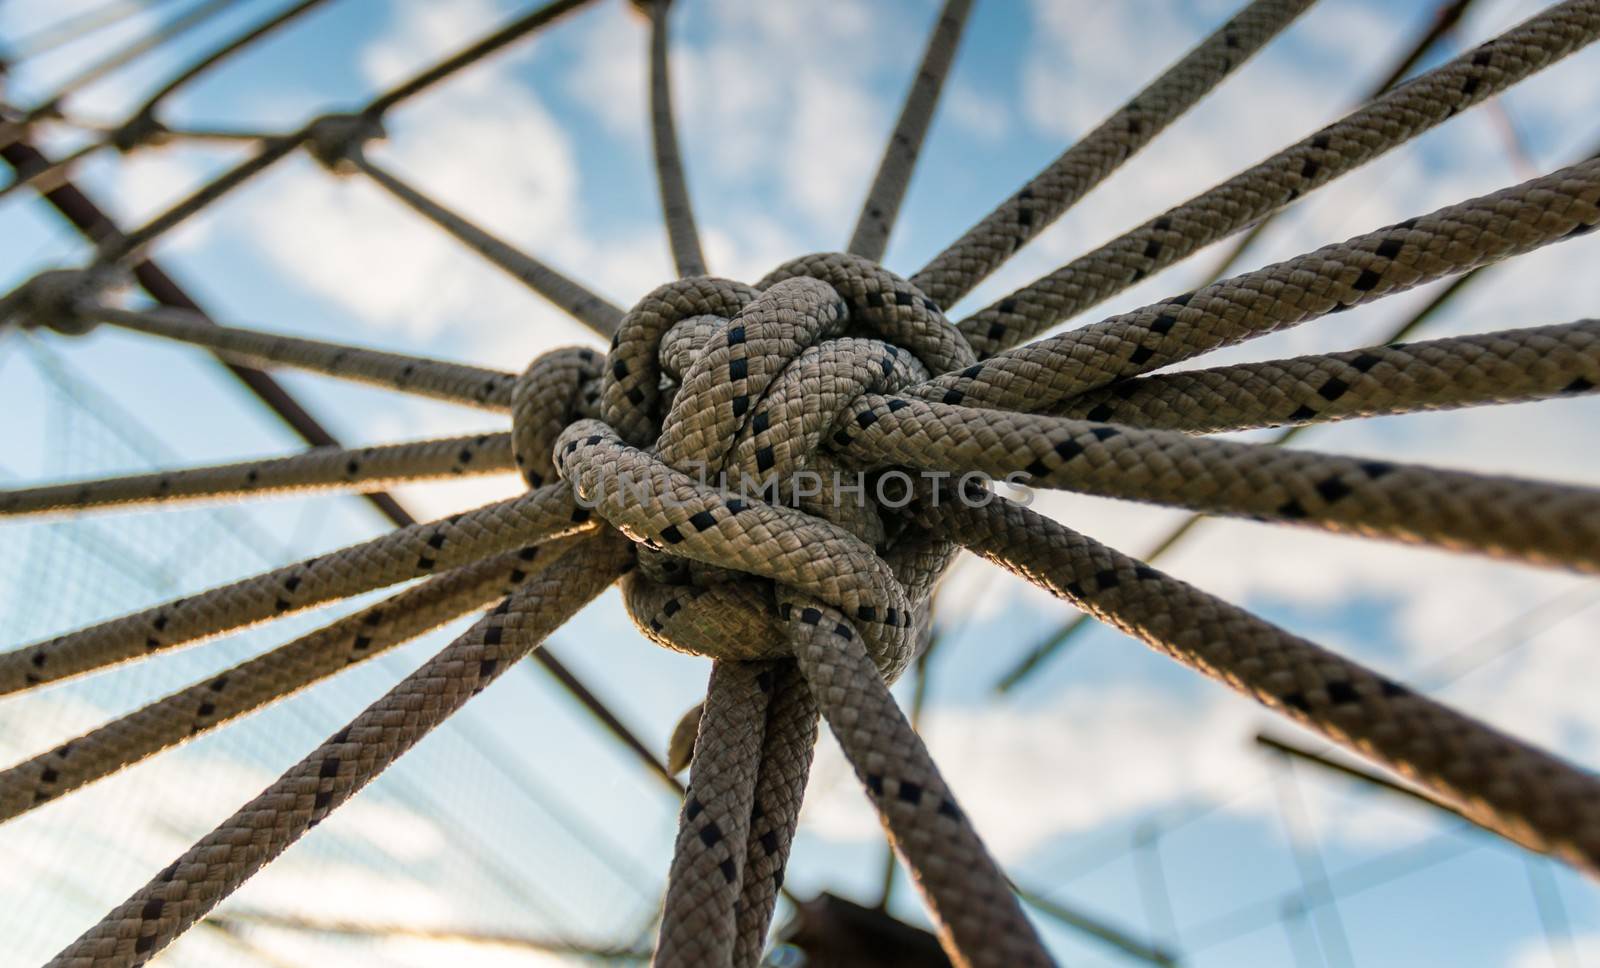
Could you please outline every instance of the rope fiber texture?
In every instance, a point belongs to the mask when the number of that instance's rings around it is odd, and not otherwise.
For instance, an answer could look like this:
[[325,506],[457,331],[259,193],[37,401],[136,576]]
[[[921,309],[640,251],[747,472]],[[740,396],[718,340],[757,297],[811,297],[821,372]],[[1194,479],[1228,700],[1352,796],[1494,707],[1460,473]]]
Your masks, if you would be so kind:
[[[52,965],[106,968],[142,965],[615,581],[634,624],[656,644],[713,660],[704,706],[684,723],[693,751],[655,955],[659,966],[756,966],[765,947],[822,721],[839,741],[955,965],[1051,965],[1049,953],[889,687],[929,647],[933,590],[963,545],[1415,783],[1487,829],[1600,874],[1600,814],[1594,777],[980,487],[884,486],[896,472],[985,473],[1139,501],[1412,541],[1590,572],[1600,571],[1600,490],[1205,439],[1210,432],[1584,394],[1600,383],[1600,330],[1590,321],[1175,373],[1151,370],[1582,234],[1600,225],[1600,161],[1590,161],[1025,346],[1017,344],[1426,130],[1600,37],[1600,0],[1570,0],[1393,90],[1275,156],[954,326],[943,312],[1292,22],[1310,0],[1255,0],[908,281],[878,265],[970,8],[965,0],[944,3],[857,225],[850,251],[793,258],[752,286],[707,275],[671,111],[667,0],[638,0],[649,16],[649,98],[660,194],[678,278],[623,310],[425,197],[362,155],[388,108],[577,6],[570,0],[542,6],[350,115],[331,115],[264,142],[258,153],[135,232],[109,238],[95,267],[40,276],[4,301],[6,318],[74,335],[101,323],[203,347],[243,364],[293,367],[509,415],[510,431],[362,449],[321,448],[287,458],[0,492],[0,515],[16,515],[308,488],[371,490],[380,484],[517,469],[528,493],[0,654],[0,693],[23,691],[403,581],[422,582],[1,772],[0,819],[12,818],[496,600],[492,610],[65,949]],[[334,171],[362,171],[402,202],[612,341],[608,354],[575,347],[544,354],[519,374],[213,324],[196,314],[115,307],[100,274],[302,145]]]

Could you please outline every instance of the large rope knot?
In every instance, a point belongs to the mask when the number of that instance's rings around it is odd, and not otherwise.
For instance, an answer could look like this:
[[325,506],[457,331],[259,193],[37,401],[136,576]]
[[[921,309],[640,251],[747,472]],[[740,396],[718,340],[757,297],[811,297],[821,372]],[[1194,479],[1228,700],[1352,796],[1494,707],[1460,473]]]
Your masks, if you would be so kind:
[[[534,454],[565,416],[578,416],[557,433],[552,461],[579,501],[636,542],[639,565],[622,583],[627,610],[646,635],[663,646],[721,659],[771,659],[790,655],[787,622],[834,623],[842,635],[859,636],[880,669],[892,681],[908,664],[927,625],[921,618],[933,584],[950,559],[950,547],[901,518],[878,476],[853,467],[828,450],[836,423],[862,393],[886,393],[976,361],[972,350],[935,304],[906,281],[859,257],[827,253],[790,261],[753,287],[705,276],[680,280],[655,289],[624,317],[596,382],[592,366],[569,350],[541,358],[519,384],[514,409],[516,453],[531,483],[545,479]],[[843,622],[826,618],[825,608],[836,609]]]

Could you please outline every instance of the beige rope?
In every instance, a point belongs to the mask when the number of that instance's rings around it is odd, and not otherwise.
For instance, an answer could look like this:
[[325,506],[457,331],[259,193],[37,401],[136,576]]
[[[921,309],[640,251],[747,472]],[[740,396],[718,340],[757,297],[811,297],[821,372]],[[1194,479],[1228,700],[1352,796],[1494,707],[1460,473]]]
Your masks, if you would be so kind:
[[680,276],[704,276],[707,271],[696,226],[674,122],[669,73],[669,22],[672,0],[642,0],[652,21],[649,48],[649,95],[651,110],[653,143],[658,184],[672,255]]
[[799,598],[789,610],[795,654],[832,729],[881,816],[893,846],[905,862],[930,911],[944,947],[956,965],[995,966],[1053,965],[997,864],[993,861],[927,752],[875,670],[843,614],[818,601],[803,609]]
[[314,448],[292,456],[103,479],[0,491],[0,515],[15,516],[154,503],[169,503],[325,489],[376,490],[396,483],[513,471],[514,467],[510,434],[501,432],[359,448]]
[[1062,415],[1144,428],[1209,433],[1423,411],[1540,400],[1592,392],[1600,383],[1600,320],[1589,319],[1561,325],[1533,327],[1333,353],[1144,376],[1071,398],[1056,408]]
[[361,152],[353,160],[357,168],[405,204],[446,231],[481,256],[601,335],[608,337],[613,334],[623,314],[621,309],[558,271],[476,226],[457,214],[440,205],[372,162]]
[[539,643],[614,580],[627,565],[628,545],[611,534],[598,534],[516,590],[484,618],[368,708],[53,959],[54,968],[142,965],[259,869],[282,852]]
[[[1593,779],[1021,509],[921,508],[910,520],[877,503],[802,492],[797,475],[893,466],[1028,475],[1097,493],[1305,523],[1597,570],[1600,492],[1205,440],[1139,423],[1302,420],[1305,390],[1256,392],[1253,380],[1294,372],[1327,417],[1589,389],[1593,353],[1586,324],[1392,349],[1369,367],[1359,352],[1129,381],[1160,366],[1582,232],[1600,224],[1600,163],[1587,163],[979,363],[979,356],[1053,323],[1087,288],[1124,286],[1148,269],[1117,269],[1109,282],[1048,279],[955,329],[940,313],[1287,24],[1307,2],[1258,0],[929,266],[917,286],[856,255],[824,254],[790,261],[753,287],[699,276],[704,270],[670,112],[666,0],[652,0],[651,93],[658,172],[675,260],[688,278],[659,288],[624,315],[370,166],[385,187],[499,264],[616,332],[610,356],[560,350],[513,374],[198,323],[194,318],[40,300],[18,304],[66,332],[100,319],[256,362],[285,364],[512,413],[512,433],[479,442],[502,467],[508,450],[533,492],[0,656],[0,689],[20,689],[443,568],[462,568],[392,599],[407,602],[389,635],[429,621],[428,597],[471,575],[498,587],[513,549],[585,531],[487,617],[57,957],[57,965],[140,965],[619,575],[628,611],[654,641],[715,659],[669,883],[658,958],[663,964],[748,966],[758,962],[801,802],[819,711],[840,741],[926,900],[951,960],[964,966],[1050,963],[1011,890],[887,690],[927,638],[928,594],[955,552],[949,534],[1436,789],[1496,831],[1598,870]],[[1571,0],[1173,213],[1197,221],[1151,226],[1187,239],[1141,238],[1137,248],[1151,268],[1221,236],[1594,38],[1600,0]],[[276,665],[239,666],[238,705],[196,713],[199,686],[103,729],[80,775],[45,777],[52,753],[0,775],[0,795],[40,797],[177,740],[175,731],[293,690],[350,657],[339,645],[359,616],[254,661],[313,664],[275,678]],[[354,115],[332,115],[282,139],[105,253],[122,259],[301,143],[331,168],[358,166],[384,108],[529,29],[519,21]],[[955,39],[964,0],[950,2],[868,201],[898,203]],[[428,474],[446,458],[425,441],[381,453],[387,473]],[[330,474],[328,453],[271,464],[278,482]],[[1107,406],[1126,401],[1126,425],[1038,414]],[[239,468],[209,468],[180,479],[178,488],[226,488]],[[694,470],[761,482],[759,494],[733,496]],[[148,493],[148,478],[100,483],[92,494]],[[1381,367],[1417,378],[1346,378]],[[862,244],[883,248],[889,214]]]
[[1533,850],[1556,854],[1592,873],[1600,872],[1600,780],[1461,714],[1037,514],[998,498],[982,509],[947,500],[934,507],[919,503],[918,519],[953,535],[970,549],[1066,599],[1167,654],[1309,726],[1343,746],[1396,771],[1462,809],[1470,818]]
[[345,379],[494,411],[508,411],[514,374],[476,367],[213,324],[196,315],[175,310],[132,311],[97,305],[80,307],[81,317],[153,335],[211,348],[228,358],[257,365],[286,365]]
[[[1294,325],[1587,232],[1600,224],[1600,161],[1587,161],[1498,192],[1469,200],[1140,309],[1002,353],[957,374],[946,374],[913,392],[944,402],[1010,409],[1044,409],[1076,395],[1212,350]],[[1022,321],[1026,310],[1017,307],[1005,318]]]
[[575,539],[569,538],[488,558],[441,575],[129,713],[0,772],[0,823],[288,696],[496,600],[560,558]]
[[713,669],[696,745],[692,778],[685,797],[664,905],[668,916],[662,918],[653,964],[659,968],[674,968],[732,964],[737,935],[735,904],[740,894],[771,687],[772,663],[716,662]]
[[736,940],[731,963],[737,966],[759,965],[766,947],[767,935],[797,826],[818,732],[818,710],[809,686],[794,662],[780,662],[771,671],[767,715],[746,843],[747,850],[740,894],[735,907]]
[[[660,288],[631,312],[620,327],[601,395],[604,420],[577,420],[557,440],[556,467],[597,515],[640,541],[641,569],[624,584],[624,601],[647,634],[662,644],[719,658],[700,728],[689,799],[683,814],[658,953],[661,964],[749,964],[759,951],[804,776],[814,714],[808,701],[823,677],[832,693],[820,700],[838,732],[853,715],[870,716],[870,730],[845,749],[859,763],[886,762],[933,792],[919,813],[910,798],[879,806],[923,873],[935,855],[961,878],[927,874],[927,887],[951,945],[1004,931],[996,961],[967,951],[979,963],[1048,962],[1004,881],[933,772],[881,709],[854,697],[888,696],[872,661],[891,679],[904,668],[918,639],[912,629],[920,603],[950,556],[915,540],[888,541],[871,511],[802,501],[800,509],[737,498],[680,470],[695,464],[712,473],[787,475],[809,463],[825,423],[815,417],[867,390],[904,385],[934,367],[967,364],[973,357],[927,299],[866,260],[840,255],[823,264],[782,268],[758,294],[719,280],[691,279]],[[858,682],[860,665],[841,671],[837,659],[800,660],[809,688],[792,699],[793,714],[773,712],[771,693],[782,664],[734,662],[787,656],[796,648],[782,622],[805,628],[820,622],[832,637],[855,643],[872,684]],[[765,785],[786,808],[765,830],[751,826],[756,806],[766,820]],[[645,391],[658,388],[664,371],[676,384],[664,417]],[[780,608],[774,618],[749,575],[772,579]],[[660,435],[654,452],[627,445],[615,426],[641,440]],[[837,605],[852,621],[824,621],[825,603]],[[882,339],[845,335],[848,322]],[[707,325],[706,316],[732,313],[726,325]],[[627,493],[626,481],[645,484],[642,496]],[[890,546],[883,557],[864,537]]]
[[[1311,5],[1312,0],[1256,0],[1214,32],[1094,130],[1060,156],[1029,183],[932,260],[910,281],[941,306],[951,306],[1169,125],[1188,110]],[[985,346],[974,340],[975,349]]]
[[1600,573],[1600,489],[1589,488],[1202,438],[1180,433],[869,395],[850,408],[853,430],[841,430],[833,440],[845,453],[869,466],[920,468],[958,476],[972,471],[1002,478],[1020,474],[1027,483],[1230,515],[1308,525],[1341,532],[1406,541]]
[[419,523],[352,546],[0,654],[0,695],[21,691],[282,616],[326,602],[358,594],[592,527],[585,511],[573,507],[569,488],[553,485],[520,497],[492,504],[439,521]]
[[1015,345],[1100,302],[1207,245],[1239,230],[1582,48],[1600,38],[1600,0],[1568,0],[1551,7],[1479,47],[1392,90],[1327,127],[1100,248],[1017,291],[961,322],[961,329],[984,357]]
[[881,261],[902,202],[972,6],[972,0],[945,0],[935,24],[920,64],[864,202],[847,249],[851,253],[875,262]]

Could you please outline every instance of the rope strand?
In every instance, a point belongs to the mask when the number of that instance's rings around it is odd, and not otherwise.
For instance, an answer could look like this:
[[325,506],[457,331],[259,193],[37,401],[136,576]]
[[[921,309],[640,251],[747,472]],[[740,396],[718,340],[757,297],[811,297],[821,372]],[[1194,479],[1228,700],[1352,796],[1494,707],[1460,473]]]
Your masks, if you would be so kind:
[[835,435],[834,442],[850,457],[872,467],[907,467],[958,475],[976,473],[1105,496],[1409,542],[1600,574],[1600,489],[1596,489],[1195,437],[1180,433],[869,395],[854,404],[842,424],[858,428]]
[[1566,0],[1445,64],[1417,77],[1306,138],[1109,243],[1001,299],[959,323],[981,358],[1011,348],[1184,258],[1204,246],[1243,229],[1267,215],[1600,39],[1600,0]]
[[972,0],[945,0],[926,47],[922,59],[859,215],[847,251],[876,262],[881,261],[920,154],[921,149],[972,8]]
[[513,471],[515,467],[509,433],[492,433],[360,448],[317,448],[293,456],[4,491],[0,491],[0,516],[18,516],[156,503],[177,504],[181,502],[315,490],[375,490],[389,484]]
[[1600,780],[1411,690],[1035,513],[999,498],[982,509],[946,499],[935,508],[919,504],[918,519],[947,530],[969,549],[1086,610],[1157,649],[1314,730],[1355,753],[1389,768],[1460,808],[1476,822],[1532,850],[1558,855],[1592,874],[1600,870]]
[[132,311],[97,305],[79,308],[81,318],[114,324],[123,328],[209,348],[235,361],[259,365],[282,365],[497,412],[509,412],[514,374],[465,365],[215,324],[195,314],[172,310]]
[[[910,280],[939,306],[952,306],[967,293],[1201,99],[1312,4],[1313,0],[1256,0],[1214,32],[1105,121],[1062,155],[1030,182],[932,260]],[[974,340],[973,346],[982,352],[986,345]]]
[[450,234],[469,248],[600,335],[608,337],[614,334],[623,314],[621,309],[582,285],[480,228],[430,199],[362,155],[358,155],[354,161],[359,169],[405,204]]
[[503,554],[445,573],[120,717],[0,773],[0,823],[276,702],[497,600],[559,558],[574,539],[559,539],[548,544]]
[[59,968],[127,968],[144,963],[322,820],[531,650],[612,582],[626,568],[627,543],[613,536],[597,535],[515,591],[484,618],[368,708],[54,958],[48,965]]
[[1207,434],[1405,413],[1542,400],[1588,393],[1600,386],[1600,320],[1587,319],[1560,325],[1525,328],[1397,345],[1376,345],[1357,350],[1142,376],[1072,398],[1052,409],[1063,416],[1155,429]]
[[10,694],[135,659],[336,600],[441,571],[592,527],[581,509],[574,509],[569,490],[555,485],[446,519],[402,528],[364,542],[0,654],[0,695]]
[[665,224],[674,261],[681,277],[707,275],[707,270],[695,221],[674,123],[668,61],[670,0],[646,0],[651,23],[649,92],[655,165]]

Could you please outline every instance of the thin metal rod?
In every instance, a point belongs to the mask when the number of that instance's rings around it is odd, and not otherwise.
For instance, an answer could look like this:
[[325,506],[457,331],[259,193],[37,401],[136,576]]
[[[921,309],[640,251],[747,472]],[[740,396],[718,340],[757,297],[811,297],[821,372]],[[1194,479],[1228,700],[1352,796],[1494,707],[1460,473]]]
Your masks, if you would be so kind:
[[109,146],[106,141],[89,143],[55,162],[24,175],[18,170],[11,181],[0,188],[0,200],[19,190],[30,187],[37,188],[41,193],[51,191],[63,185],[68,170],[87,157]]
[[668,48],[668,23],[671,0],[648,0],[651,23],[649,93],[651,106],[653,142],[657,176],[665,223],[674,260],[680,276],[699,276],[707,273],[676,135],[671,99]]
[[916,76],[909,90],[860,214],[848,247],[849,252],[877,262],[881,261],[920,154],[921,149],[971,10],[972,0],[946,0],[931,34]]
[[406,205],[441,228],[488,261],[602,336],[609,337],[614,334],[624,315],[623,310],[586,287],[475,225],[463,217],[439,204],[363,156],[359,155],[353,160],[357,168]]

